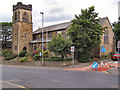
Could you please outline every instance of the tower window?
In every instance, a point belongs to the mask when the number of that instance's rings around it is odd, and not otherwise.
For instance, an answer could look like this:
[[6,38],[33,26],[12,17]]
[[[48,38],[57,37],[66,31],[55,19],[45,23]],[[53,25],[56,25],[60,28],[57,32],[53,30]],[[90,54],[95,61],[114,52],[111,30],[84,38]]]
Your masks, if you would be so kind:
[[17,46],[15,46],[15,50],[17,50]]
[[17,19],[17,12],[15,12],[15,22]]
[[20,22],[20,12],[18,12],[18,19]]
[[15,32],[15,37],[17,37],[17,34]]
[[25,37],[26,39],[26,35],[25,33]]
[[23,15],[22,21],[25,22],[29,22],[29,16],[27,12],[24,12]]

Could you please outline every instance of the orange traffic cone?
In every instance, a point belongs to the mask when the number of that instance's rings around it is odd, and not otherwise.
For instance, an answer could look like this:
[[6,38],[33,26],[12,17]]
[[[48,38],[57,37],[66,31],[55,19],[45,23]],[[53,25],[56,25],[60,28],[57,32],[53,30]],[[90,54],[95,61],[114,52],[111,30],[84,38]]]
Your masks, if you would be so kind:
[[105,67],[108,68],[108,63],[105,63]]

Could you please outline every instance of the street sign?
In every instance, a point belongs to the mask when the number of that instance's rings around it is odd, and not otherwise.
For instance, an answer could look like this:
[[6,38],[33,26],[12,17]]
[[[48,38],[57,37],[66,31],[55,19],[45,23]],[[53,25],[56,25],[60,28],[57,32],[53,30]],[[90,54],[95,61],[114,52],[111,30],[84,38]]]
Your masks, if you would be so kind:
[[41,58],[41,51],[39,54]]
[[120,47],[120,41],[118,41],[117,46],[119,49]]
[[92,68],[97,68],[98,66],[98,62],[97,64],[96,62],[92,64]]
[[101,47],[101,52],[105,52],[106,51],[104,47],[102,45]]
[[75,49],[74,46],[71,46],[71,52],[74,52]]

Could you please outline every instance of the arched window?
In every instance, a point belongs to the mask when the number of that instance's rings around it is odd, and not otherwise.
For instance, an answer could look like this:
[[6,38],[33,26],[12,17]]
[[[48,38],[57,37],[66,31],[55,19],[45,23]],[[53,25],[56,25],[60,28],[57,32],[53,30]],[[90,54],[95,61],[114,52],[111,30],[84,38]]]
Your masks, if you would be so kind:
[[106,28],[104,36],[104,44],[108,44],[108,30]]
[[29,16],[27,12],[24,12],[23,15],[23,19],[22,17],[23,22],[29,22]]
[[17,21],[17,12],[15,12],[15,21]]
[[20,21],[20,12],[18,12],[18,21]]
[[25,51],[27,51],[27,48],[25,47],[22,49]]
[[34,48],[34,50],[37,50],[37,47],[35,43]]

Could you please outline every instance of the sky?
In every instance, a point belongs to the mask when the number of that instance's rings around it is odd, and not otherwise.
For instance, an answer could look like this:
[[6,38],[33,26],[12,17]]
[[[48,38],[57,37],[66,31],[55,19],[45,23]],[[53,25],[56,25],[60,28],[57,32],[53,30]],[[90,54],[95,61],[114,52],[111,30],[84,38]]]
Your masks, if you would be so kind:
[[90,7],[94,5],[95,6],[95,10],[98,14],[99,12],[99,17],[108,17],[111,23],[118,21],[118,3],[120,0],[2,0],[2,3],[0,3],[0,12],[1,10],[0,16],[0,22],[12,22],[13,11],[13,7],[12,6],[17,4],[17,2],[22,2],[24,4],[32,4],[32,15],[33,27],[33,31],[37,30],[37,29],[42,27],[42,17],[40,13],[40,12],[44,12],[44,26],[48,26],[61,23],[70,21],[74,18],[75,14],[77,14],[75,15],[81,14],[81,9],[85,9]]

